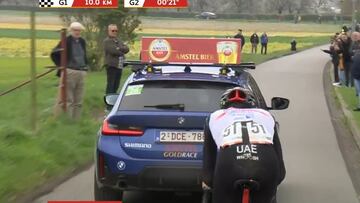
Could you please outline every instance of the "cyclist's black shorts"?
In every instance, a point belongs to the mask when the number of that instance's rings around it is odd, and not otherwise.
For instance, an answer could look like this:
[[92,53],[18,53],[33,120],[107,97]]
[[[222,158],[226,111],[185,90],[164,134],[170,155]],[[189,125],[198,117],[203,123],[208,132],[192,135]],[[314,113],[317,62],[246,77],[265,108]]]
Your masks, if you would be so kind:
[[[270,203],[276,194],[277,187],[280,181],[281,174],[280,173],[279,161],[274,150],[273,145],[253,145],[251,150],[251,145],[232,145],[232,146],[222,149],[218,152],[213,185],[213,203],[241,203],[242,199],[242,191],[235,188],[234,184],[236,180],[245,179],[252,179],[260,183],[260,187],[258,191],[250,191],[251,203]],[[249,156],[249,150],[256,153],[250,152],[251,156]],[[240,152],[246,152],[241,154],[237,150]],[[246,150],[243,149],[247,146]]]

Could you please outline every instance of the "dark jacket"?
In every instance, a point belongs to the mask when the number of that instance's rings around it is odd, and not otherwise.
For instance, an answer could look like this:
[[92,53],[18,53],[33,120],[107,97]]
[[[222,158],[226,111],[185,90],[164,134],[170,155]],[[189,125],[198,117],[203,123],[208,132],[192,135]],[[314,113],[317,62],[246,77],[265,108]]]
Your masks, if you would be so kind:
[[334,46],[330,46],[330,48],[329,53],[332,59],[332,61],[334,64],[338,64],[339,62],[339,52],[335,50]]
[[[58,44],[53,50],[51,54],[51,58],[55,65],[59,67],[61,66],[61,42],[58,43]],[[72,55],[72,42],[73,38],[70,34],[66,39],[67,55],[67,59],[68,63],[70,62]],[[84,51],[85,55],[85,63],[88,64],[86,48],[86,42],[83,38],[79,38],[79,41]]]
[[353,78],[359,80],[360,80],[360,53],[356,53],[353,58],[352,68],[351,69]]
[[243,35],[239,33],[238,34],[234,36],[234,38],[239,39],[241,39],[241,46],[242,48],[245,44],[245,39]]
[[116,69],[119,65],[119,57],[122,56],[123,56],[129,52],[129,48],[123,42],[116,38],[112,38],[108,37],[104,40],[103,44],[105,56],[105,65],[108,67],[116,67]]
[[258,35],[254,33],[250,38],[250,42],[253,44],[259,44],[259,36]]
[[348,42],[345,42],[341,40],[341,46],[340,46],[342,54],[343,54],[344,62],[346,63],[350,63],[351,61],[352,56],[351,53],[351,40],[352,39],[348,38]]
[[350,52],[351,56],[355,56],[360,50],[360,43],[359,41],[355,41],[354,43],[354,40],[351,44],[351,49],[350,47],[351,54]]

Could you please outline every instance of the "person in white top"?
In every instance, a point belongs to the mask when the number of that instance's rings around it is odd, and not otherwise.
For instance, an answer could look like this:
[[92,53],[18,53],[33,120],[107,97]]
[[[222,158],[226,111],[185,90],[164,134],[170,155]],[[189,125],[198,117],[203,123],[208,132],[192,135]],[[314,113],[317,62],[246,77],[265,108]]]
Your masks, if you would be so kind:
[[250,91],[240,87],[236,87],[225,92],[221,99],[221,110],[216,111],[210,115],[206,123],[205,128],[204,154],[203,161],[203,188],[212,190],[212,203],[225,203],[242,202],[243,194],[236,183],[245,180],[253,181],[257,187],[251,191],[250,198],[252,203],[272,203],[276,201],[276,193],[277,187],[285,177],[285,170],[280,141],[278,136],[274,118],[268,111],[257,107],[257,103]]

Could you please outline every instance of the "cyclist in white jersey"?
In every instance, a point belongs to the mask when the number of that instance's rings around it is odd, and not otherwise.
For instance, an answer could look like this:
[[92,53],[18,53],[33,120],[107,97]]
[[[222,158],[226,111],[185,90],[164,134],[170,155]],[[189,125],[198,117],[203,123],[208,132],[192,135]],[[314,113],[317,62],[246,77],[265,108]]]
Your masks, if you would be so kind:
[[281,183],[285,176],[285,168],[283,160],[281,146],[273,116],[267,111],[263,109],[257,108],[255,100],[251,92],[246,89],[239,87],[225,91],[221,99],[221,109],[211,114],[206,123],[205,128],[204,154],[203,163],[203,188],[212,189],[212,197],[213,203],[234,203],[241,202],[242,198],[242,193],[234,184],[241,180],[253,180],[260,185],[251,192],[251,203],[271,203],[275,202],[277,186]]

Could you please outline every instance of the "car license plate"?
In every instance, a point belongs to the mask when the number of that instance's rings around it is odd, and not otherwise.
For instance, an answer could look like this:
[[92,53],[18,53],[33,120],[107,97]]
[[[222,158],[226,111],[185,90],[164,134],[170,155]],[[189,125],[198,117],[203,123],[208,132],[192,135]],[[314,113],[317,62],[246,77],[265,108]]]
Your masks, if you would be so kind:
[[204,133],[201,131],[161,131],[160,134],[160,139],[159,139],[161,143],[202,143],[204,140]]

